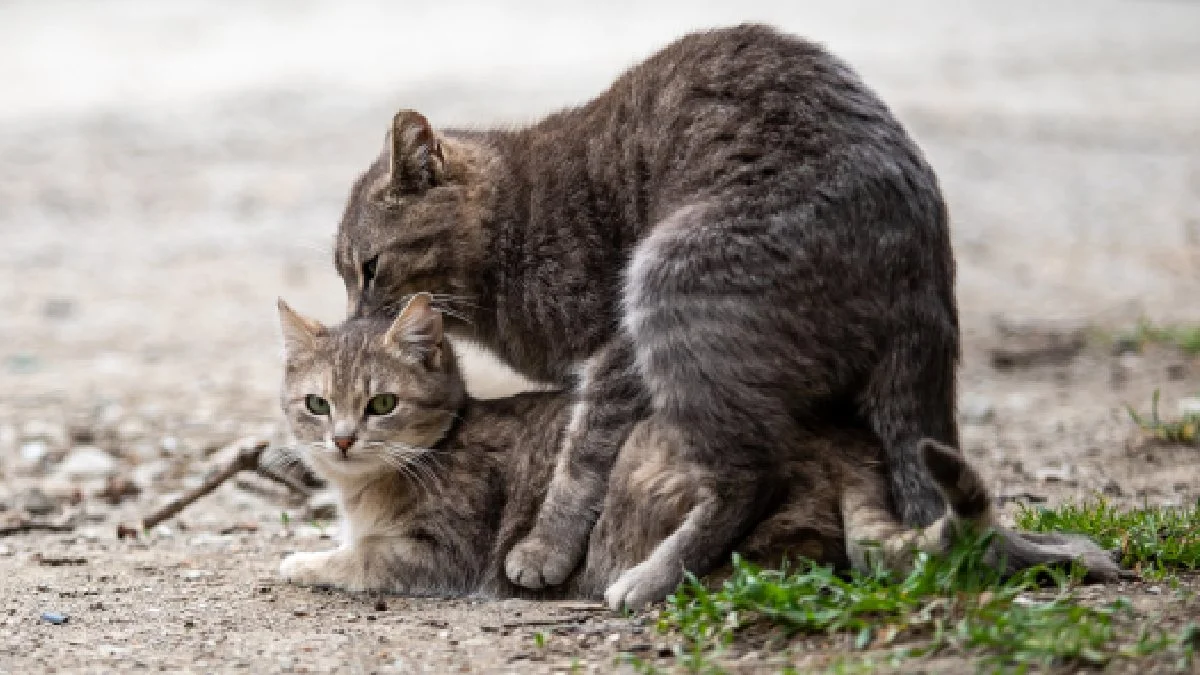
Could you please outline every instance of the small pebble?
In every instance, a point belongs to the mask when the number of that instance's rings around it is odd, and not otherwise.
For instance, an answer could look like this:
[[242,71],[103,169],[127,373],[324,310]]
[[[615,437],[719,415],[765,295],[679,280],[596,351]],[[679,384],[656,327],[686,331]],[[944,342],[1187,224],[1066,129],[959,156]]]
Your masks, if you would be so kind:
[[59,472],[63,475],[70,478],[104,478],[115,474],[117,470],[117,461],[113,456],[101,449],[93,446],[80,446],[71,451],[59,466]]
[[988,423],[994,420],[995,414],[995,408],[990,399],[979,395],[968,394],[964,396],[959,405],[959,415],[963,423],[969,425],[979,425]]
[[44,612],[41,616],[42,620],[53,625],[62,625],[68,623],[69,619],[68,615],[52,612]]
[[1040,468],[1035,471],[1035,476],[1037,480],[1045,482],[1066,482],[1070,477],[1072,472],[1070,464],[1057,467],[1048,466]]
[[19,451],[22,463],[28,466],[32,466],[38,464],[46,457],[48,449],[47,442],[40,440],[34,440],[22,444]]

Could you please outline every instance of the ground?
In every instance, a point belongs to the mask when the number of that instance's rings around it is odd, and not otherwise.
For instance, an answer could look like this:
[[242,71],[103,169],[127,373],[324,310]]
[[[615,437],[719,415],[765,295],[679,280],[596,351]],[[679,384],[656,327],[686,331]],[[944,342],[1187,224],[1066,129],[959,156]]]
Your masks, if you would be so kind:
[[[1200,392],[1200,362],[1166,345],[1117,354],[1112,343],[1144,316],[1160,324],[1200,323],[1200,103],[1194,83],[1200,75],[1200,6],[1167,2],[1113,2],[1085,11],[1073,3],[850,2],[812,12],[784,3],[689,3],[686,12],[601,6],[558,16],[530,1],[501,14],[485,5],[402,10],[396,5],[245,3],[216,15],[194,1],[158,6],[134,0],[94,6],[13,1],[0,8],[0,225],[0,525],[34,512],[71,530],[0,535],[0,672],[159,669],[207,671],[516,672],[611,668],[619,651],[652,658],[670,647],[649,614],[623,618],[589,606],[357,597],[285,586],[274,578],[282,554],[331,545],[284,488],[252,476],[230,483],[139,540],[116,540],[115,531],[201,480],[211,465],[255,438],[284,443],[275,401],[280,355],[272,301],[281,295],[301,311],[336,321],[345,301],[328,250],[349,183],[375,153],[394,107],[419,107],[438,125],[524,120],[599,91],[622,67],[687,28],[758,17],[826,42],[850,61],[892,103],[938,170],[953,214],[964,337],[960,403],[964,450],[989,476],[1010,514],[1020,505],[1103,496],[1125,506],[1193,503],[1200,494],[1200,453],[1196,448],[1146,443],[1123,406],[1146,410],[1157,388],[1167,415]],[[1175,624],[1196,610],[1162,583],[1133,582],[1086,591],[1098,597],[1130,596],[1147,622]],[[995,353],[1077,330],[1086,340],[1082,350],[1025,367],[995,368]],[[481,395],[504,391],[513,382],[503,371],[472,355],[472,385]],[[808,639],[789,657],[813,669],[842,651],[845,642]],[[748,647],[727,657],[733,669],[777,671],[783,656]],[[113,507],[97,496],[109,476],[130,479],[141,491]],[[399,44],[440,59],[406,59],[390,50]],[[950,657],[922,666],[952,672],[963,664]],[[70,616],[63,626],[44,621],[45,611]]]

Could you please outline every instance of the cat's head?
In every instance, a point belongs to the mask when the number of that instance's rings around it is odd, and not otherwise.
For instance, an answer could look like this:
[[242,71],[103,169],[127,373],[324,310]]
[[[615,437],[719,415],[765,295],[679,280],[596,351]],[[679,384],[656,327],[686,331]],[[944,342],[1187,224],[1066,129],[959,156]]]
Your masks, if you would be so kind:
[[382,471],[403,470],[420,461],[447,433],[465,401],[465,388],[452,352],[443,335],[441,314],[431,306],[428,294],[415,295],[395,319],[352,319],[331,328],[296,313],[280,299],[279,312],[285,350],[285,368],[281,402],[299,452],[315,470],[332,480],[364,478]]
[[353,186],[336,236],[334,264],[347,289],[349,316],[393,315],[404,297],[419,292],[461,297],[469,294],[469,270],[483,254],[480,221],[488,159],[485,150],[477,143],[447,138],[436,134],[425,117],[416,112],[404,109],[395,115],[380,156]]

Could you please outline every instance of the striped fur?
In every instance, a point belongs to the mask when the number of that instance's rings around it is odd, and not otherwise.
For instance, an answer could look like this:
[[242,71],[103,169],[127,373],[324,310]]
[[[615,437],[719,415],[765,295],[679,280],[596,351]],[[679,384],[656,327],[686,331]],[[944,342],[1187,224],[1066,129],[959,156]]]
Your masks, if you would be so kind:
[[[280,306],[287,353],[282,403],[303,456],[333,484],[340,497],[343,541],[336,550],[293,554],[280,565],[283,577],[297,583],[405,593],[499,597],[605,597],[614,608],[660,600],[679,583],[695,549],[717,549],[713,570],[735,550],[764,563],[802,556],[841,567],[906,569],[915,550],[943,551],[957,529],[998,527],[985,483],[956,450],[932,441],[922,444],[922,464],[936,480],[950,511],[931,526],[913,530],[902,525],[891,507],[883,446],[868,431],[826,425],[804,442],[789,448],[777,476],[786,489],[768,496],[745,537],[726,546],[715,541],[710,525],[730,498],[720,492],[733,484],[740,493],[755,493],[756,471],[734,467],[717,470],[691,453],[686,433],[653,417],[636,425],[600,486],[602,510],[581,554],[586,564],[568,573],[562,584],[535,589],[514,581],[505,567],[506,553],[534,527],[546,496],[564,466],[564,440],[574,434],[584,411],[567,392],[538,392],[490,402],[467,398],[450,344],[441,340],[440,317],[425,296],[416,296],[394,321],[355,319],[329,329]],[[1116,569],[1100,549],[1086,539],[1055,535],[1026,535],[1001,528],[989,556],[1013,570],[1034,564],[1082,558],[1097,578],[1110,578]],[[394,413],[374,417],[361,413],[371,395],[392,392],[400,400]],[[332,441],[340,422],[349,426],[357,440],[343,452]],[[330,414],[315,415],[303,406],[310,393],[330,402]]]

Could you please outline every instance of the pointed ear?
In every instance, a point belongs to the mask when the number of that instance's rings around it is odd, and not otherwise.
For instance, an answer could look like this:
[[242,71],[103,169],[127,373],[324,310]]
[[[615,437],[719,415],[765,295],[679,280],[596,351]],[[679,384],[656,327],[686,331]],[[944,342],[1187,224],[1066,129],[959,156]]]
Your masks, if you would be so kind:
[[444,158],[442,147],[427,119],[418,112],[411,110],[400,110],[394,117],[388,137],[389,161],[389,180],[388,195],[394,197],[421,193],[439,183],[443,174]]
[[304,317],[293,310],[281,297],[277,302],[285,352],[289,354],[297,350],[311,348],[317,337],[325,332],[325,327],[317,321]]
[[411,298],[384,336],[385,344],[392,346],[415,358],[423,360],[432,367],[440,367],[442,358],[443,324],[441,313],[432,306],[432,297],[427,293],[419,293]]

